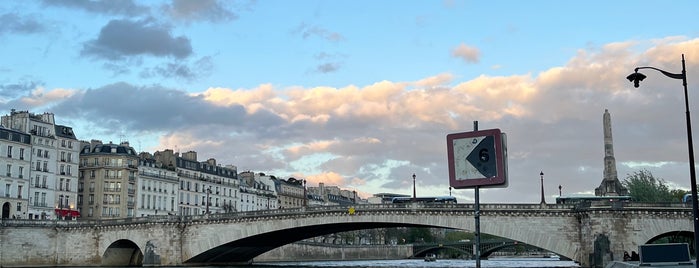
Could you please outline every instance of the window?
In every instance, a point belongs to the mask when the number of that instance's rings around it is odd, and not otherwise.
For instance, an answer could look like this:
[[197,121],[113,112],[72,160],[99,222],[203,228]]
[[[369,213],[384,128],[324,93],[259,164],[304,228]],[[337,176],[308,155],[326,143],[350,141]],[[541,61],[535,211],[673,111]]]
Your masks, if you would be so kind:
[[17,212],[21,212],[22,210],[22,204],[21,202],[17,202]]
[[48,162],[45,161],[43,164],[43,170],[44,172],[48,172]]
[[67,153],[67,162],[72,162],[72,153],[68,152],[70,153]]
[[66,153],[65,152],[61,152],[60,160],[63,162],[65,162],[66,156],[65,158]]
[[8,144],[7,151],[7,156],[8,158],[12,158],[12,152],[13,146],[9,145]]
[[24,159],[24,148],[20,148],[19,155],[19,159],[22,160]]
[[10,190],[11,184],[7,183],[6,186],[5,193],[5,197],[10,197]]
[[40,201],[41,206],[47,207],[46,206],[46,193],[42,193],[41,196],[42,194],[41,199],[41,203]]
[[25,167],[21,166],[20,165],[19,170],[18,178],[21,178],[19,179],[23,178],[23,168]]
[[12,166],[11,164],[7,164],[6,175],[7,177],[11,177],[11,170]]
[[70,188],[70,179],[66,179],[65,188],[65,190],[69,192],[71,191]]
[[37,157],[41,157],[42,155],[42,149],[37,149],[36,153],[37,151]]
[[18,185],[17,190],[18,191],[17,196],[18,199],[22,199],[22,185]]
[[47,188],[47,177],[45,174],[42,179],[42,188]]
[[34,195],[34,206],[38,207],[39,205],[39,192],[35,192]]

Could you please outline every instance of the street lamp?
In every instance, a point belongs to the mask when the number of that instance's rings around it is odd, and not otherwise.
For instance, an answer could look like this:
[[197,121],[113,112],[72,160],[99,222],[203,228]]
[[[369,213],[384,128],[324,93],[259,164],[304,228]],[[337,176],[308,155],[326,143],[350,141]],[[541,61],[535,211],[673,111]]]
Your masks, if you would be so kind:
[[559,192],[559,197],[563,196],[562,195],[562,185],[560,185],[558,186]]
[[[631,82],[633,82],[635,87],[639,88],[639,82],[647,77],[637,71],[641,69],[650,69],[658,71],[668,77],[675,79],[681,79],[683,83],[685,105],[686,121],[687,139],[689,159],[691,196],[692,196],[692,209],[694,228],[694,242],[695,258],[699,258],[699,220],[696,177],[692,135],[690,114],[689,110],[688,95],[686,73],[684,54],[682,54],[682,70],[680,74],[672,73],[653,67],[648,66],[635,68],[635,72],[626,77]],[[695,261],[696,267],[699,267],[699,261]]]

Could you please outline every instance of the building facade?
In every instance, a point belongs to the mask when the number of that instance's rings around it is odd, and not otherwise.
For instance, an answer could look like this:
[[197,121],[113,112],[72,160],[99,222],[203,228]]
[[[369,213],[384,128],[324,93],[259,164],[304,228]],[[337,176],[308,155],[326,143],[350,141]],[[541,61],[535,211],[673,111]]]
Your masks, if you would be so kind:
[[138,157],[134,149],[126,141],[119,144],[108,143],[104,144],[97,139],[90,142],[83,142],[81,147],[80,158],[78,192],[78,205],[83,219],[114,219],[135,217],[136,178],[138,171]]
[[178,196],[178,190],[179,180],[176,172],[174,168],[164,168],[162,164],[157,162],[153,156],[147,153],[141,153],[139,156],[139,161],[137,183],[136,216],[141,217],[151,215],[177,215],[179,205]]
[[179,180],[178,195],[179,202],[178,211],[178,215],[186,216],[193,215],[199,215],[209,213],[222,213],[235,211],[237,200],[239,193],[239,184],[237,174],[237,168],[231,165],[225,166],[217,165],[216,160],[212,158],[206,161],[202,162],[197,161],[197,153],[193,151],[183,153],[181,156],[169,149],[154,153],[154,158],[164,167],[173,167],[177,174]]
[[31,219],[70,219],[78,217],[80,213],[76,210],[77,186],[77,173],[79,145],[71,127],[55,124],[54,114],[50,113],[36,114],[25,111],[17,111],[13,109],[9,115],[2,116],[2,126],[31,136],[31,152],[27,150],[27,157],[31,163],[31,167],[26,175],[29,182],[28,193],[28,201],[29,207],[25,217]]
[[277,193],[278,202],[278,206],[280,209],[291,208],[295,208],[302,207],[307,205],[306,200],[306,191],[305,186],[303,180],[298,180],[294,178],[290,178],[286,180],[275,178],[272,179],[275,184],[275,189]]
[[79,168],[79,163],[80,143],[77,139],[71,127],[60,125],[55,125],[56,149],[56,183],[57,183],[55,192],[57,205],[54,209],[57,217],[61,219],[70,219],[79,217],[80,213],[76,205],[77,199],[77,191]]
[[29,217],[28,210],[28,195],[30,186],[29,177],[31,164],[30,160],[31,142],[31,136],[27,134],[2,127],[0,127],[0,159],[3,163],[0,167],[0,180],[2,183],[0,186],[0,218],[15,218],[26,219]]

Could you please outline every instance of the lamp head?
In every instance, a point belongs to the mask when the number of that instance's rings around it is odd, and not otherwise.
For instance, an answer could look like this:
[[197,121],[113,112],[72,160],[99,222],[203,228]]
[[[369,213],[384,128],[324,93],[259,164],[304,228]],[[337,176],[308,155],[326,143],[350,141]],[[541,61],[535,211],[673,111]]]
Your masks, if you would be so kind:
[[634,83],[634,87],[638,88],[639,86],[639,82],[646,78],[646,76],[641,73],[636,72],[639,70],[635,69],[637,70],[633,73],[627,76],[627,78],[629,81]]

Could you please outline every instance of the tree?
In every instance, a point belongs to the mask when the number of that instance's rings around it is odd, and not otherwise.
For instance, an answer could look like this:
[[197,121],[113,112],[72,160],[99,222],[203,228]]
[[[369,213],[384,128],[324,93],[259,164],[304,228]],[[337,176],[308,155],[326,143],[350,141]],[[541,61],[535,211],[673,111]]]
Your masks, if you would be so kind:
[[685,195],[690,193],[691,192],[680,189],[674,189],[669,192],[672,194],[674,202],[675,201],[677,201],[682,202]]
[[628,189],[632,200],[640,202],[677,202],[676,198],[668,187],[663,179],[654,177],[650,171],[643,169],[644,170],[637,171],[631,174],[627,174],[627,178],[623,182],[624,186]]

